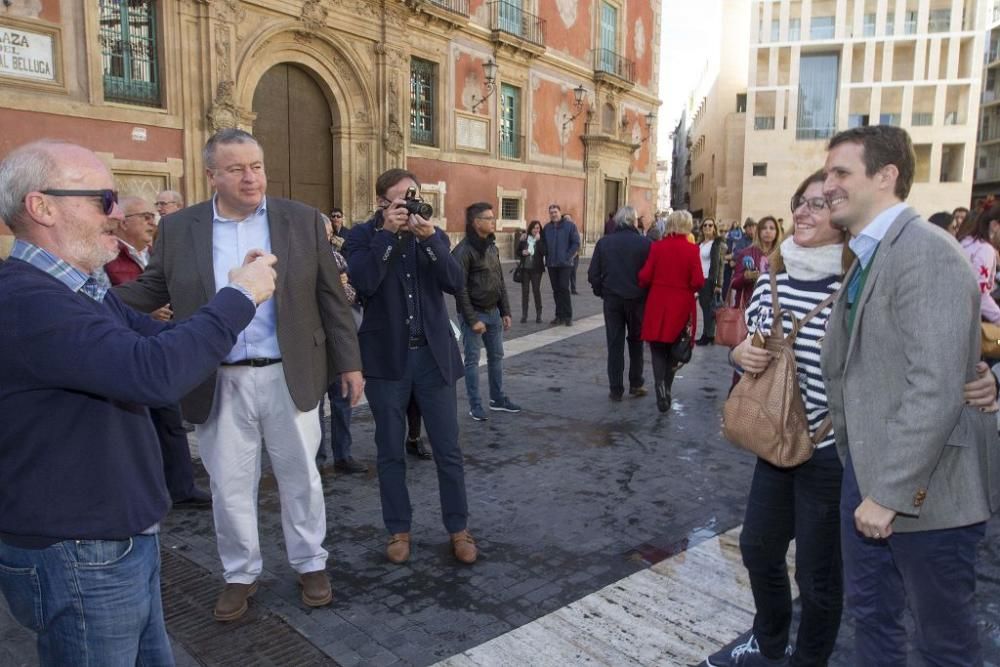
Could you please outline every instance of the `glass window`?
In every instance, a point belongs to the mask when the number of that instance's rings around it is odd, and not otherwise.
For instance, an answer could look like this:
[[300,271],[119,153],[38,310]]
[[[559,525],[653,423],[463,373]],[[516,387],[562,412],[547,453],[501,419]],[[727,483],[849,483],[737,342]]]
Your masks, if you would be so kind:
[[155,0],[99,0],[100,25],[99,42],[101,46],[105,100],[157,107],[161,105],[160,76],[158,69],[158,50]]
[[522,159],[522,138],[520,134],[520,89],[508,84],[501,84],[500,95],[500,157],[510,159]]
[[933,113],[921,112],[914,112],[912,115],[912,126],[929,126],[933,124]]
[[848,127],[852,128],[870,125],[869,124],[869,114],[850,114],[848,118]]
[[434,63],[417,58],[411,58],[410,94],[411,104],[410,129],[411,143],[435,146],[435,104],[436,70]]
[[747,93],[738,93],[736,97],[736,113],[745,113],[747,106]]
[[616,60],[617,50],[618,12],[617,7],[602,1],[600,17],[600,54],[599,65],[602,71],[617,73]]
[[771,25],[771,42],[779,41],[780,37],[780,19],[773,19]]
[[900,114],[896,113],[882,113],[879,117],[880,124],[885,125],[900,126]]
[[876,29],[876,14],[872,13],[864,15],[863,32],[863,36],[869,37],[875,35]]
[[885,33],[886,36],[891,36],[895,34],[895,14],[891,7],[886,16]]
[[942,9],[932,9],[929,14],[929,23],[928,32],[946,32],[950,30],[951,11],[949,7]]
[[904,34],[911,35],[916,34],[917,30],[917,11],[907,11],[906,13],[904,27]]
[[801,18],[793,18],[789,20],[789,32],[788,37],[789,41],[797,41],[801,39]]
[[821,139],[830,137],[835,132],[839,60],[839,55],[835,53],[803,54],[800,60],[800,78],[798,96],[797,139]]
[[771,130],[775,129],[775,116],[755,116],[754,129],[757,130]]
[[767,175],[767,163],[753,163],[752,168],[752,175],[766,177]]
[[835,17],[831,16],[817,16],[812,18],[810,26],[810,38],[815,40],[824,39],[830,39],[834,38],[835,32]]
[[521,36],[523,32],[524,20],[524,16],[522,0],[503,0],[498,3],[499,29],[503,31],[514,35]]
[[503,197],[501,200],[501,219],[504,220],[518,221],[521,217],[520,210],[521,201],[517,198],[507,197]]

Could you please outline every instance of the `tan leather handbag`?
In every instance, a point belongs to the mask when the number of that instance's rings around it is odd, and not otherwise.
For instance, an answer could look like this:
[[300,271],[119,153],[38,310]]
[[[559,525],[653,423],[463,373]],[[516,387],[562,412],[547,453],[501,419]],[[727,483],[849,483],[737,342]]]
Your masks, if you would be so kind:
[[821,424],[815,435],[811,436],[799,385],[794,350],[794,342],[802,326],[832,302],[835,294],[828,297],[800,320],[794,320],[792,331],[787,337],[782,329],[783,315],[778,297],[775,273],[771,273],[772,306],[774,314],[771,332],[765,340],[765,347],[774,358],[761,374],[744,373],[723,406],[723,434],[732,443],[753,453],[777,467],[788,468],[799,465],[811,458],[816,446],[829,432],[831,424],[829,415]]
[[987,322],[981,322],[981,356],[987,359],[1000,359],[1000,325]]

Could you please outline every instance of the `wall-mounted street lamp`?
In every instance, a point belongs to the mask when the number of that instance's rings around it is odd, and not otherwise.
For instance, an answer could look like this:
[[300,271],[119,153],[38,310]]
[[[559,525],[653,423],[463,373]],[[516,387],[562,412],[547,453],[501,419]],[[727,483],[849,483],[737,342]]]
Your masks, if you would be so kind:
[[483,68],[487,91],[486,95],[480,98],[473,97],[474,103],[471,110],[473,112],[495,92],[496,88],[496,78],[498,67],[497,63],[491,58],[487,62],[483,63]]
[[561,123],[563,132],[567,126],[578,118],[583,110],[587,91],[582,85],[582,84],[573,89],[574,97],[574,113]]
[[656,119],[656,115],[653,111],[649,111],[645,116],[647,132],[646,131],[646,136],[641,139],[640,144],[644,143],[650,139],[652,132],[652,127]]

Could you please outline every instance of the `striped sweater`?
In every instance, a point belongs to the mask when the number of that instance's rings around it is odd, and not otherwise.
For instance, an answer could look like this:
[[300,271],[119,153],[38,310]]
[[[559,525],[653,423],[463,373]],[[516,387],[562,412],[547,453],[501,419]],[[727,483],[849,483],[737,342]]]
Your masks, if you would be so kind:
[[[830,304],[820,312],[801,329],[794,344],[794,351],[797,365],[799,383],[811,434],[815,432],[828,414],[827,398],[820,365],[821,344],[832,308]],[[792,329],[791,314],[800,320],[822,301],[840,287],[840,277],[836,276],[814,281],[804,281],[791,278],[785,271],[777,274],[777,285],[780,303],[785,314],[783,328],[786,335],[790,334]],[[771,332],[773,321],[772,299],[769,274],[763,272],[758,279],[746,311],[746,323],[751,334],[758,330],[765,336]],[[824,447],[835,443],[832,429],[818,446]]]

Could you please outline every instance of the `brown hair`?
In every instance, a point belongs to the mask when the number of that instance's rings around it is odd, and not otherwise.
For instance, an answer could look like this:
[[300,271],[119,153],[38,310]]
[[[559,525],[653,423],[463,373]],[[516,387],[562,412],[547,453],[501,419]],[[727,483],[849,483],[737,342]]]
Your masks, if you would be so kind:
[[[793,202],[803,195],[806,189],[812,184],[825,182],[826,175],[824,170],[821,169],[814,172],[801,182],[794,194],[791,201]],[[844,238],[841,262],[842,273],[846,274],[847,271],[856,259],[855,255],[846,242],[847,233],[845,229],[843,233]],[[786,269],[780,251],[780,242],[778,242],[774,251],[769,257],[769,270],[778,273]],[[758,238],[759,236],[759,226],[758,228]],[[779,234],[781,229],[779,225]]]
[[915,152],[909,134],[902,128],[886,125],[875,125],[855,127],[838,133],[829,141],[828,150],[844,143],[854,143],[861,144],[863,148],[863,157],[867,177],[871,178],[877,171],[890,164],[896,166],[898,173],[894,193],[901,201],[907,198],[913,182],[915,169]]
[[407,178],[412,179],[419,187],[420,183],[413,173],[407,170],[399,168],[393,168],[384,172],[377,178],[375,186],[375,194],[379,197],[384,197],[387,191],[401,181]]
[[956,234],[956,239],[960,241],[967,237],[971,237],[976,240],[983,241],[992,244],[990,237],[990,226],[991,222],[996,221],[1000,222],[1000,205],[996,205],[984,210],[974,217],[970,215],[966,217]]

